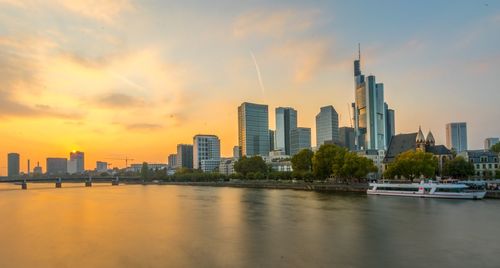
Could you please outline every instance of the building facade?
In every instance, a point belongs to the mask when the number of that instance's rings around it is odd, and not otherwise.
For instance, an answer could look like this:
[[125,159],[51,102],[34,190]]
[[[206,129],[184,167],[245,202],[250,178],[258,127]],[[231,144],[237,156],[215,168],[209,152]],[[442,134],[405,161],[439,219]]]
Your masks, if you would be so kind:
[[178,144],[177,147],[177,151],[176,168],[185,168],[192,169],[193,167],[193,145],[187,144]]
[[237,159],[233,158],[222,158],[219,165],[219,173],[225,175],[230,175],[235,173],[234,166],[235,162],[236,164]]
[[446,146],[451,149],[458,153],[465,151],[468,149],[467,140],[467,126],[465,122],[457,122],[455,123],[450,123],[446,125]]
[[290,156],[292,156],[296,154],[303,149],[311,149],[311,128],[299,127],[294,129],[291,132],[291,152]]
[[269,132],[269,145],[270,151],[276,150],[275,149],[275,131],[270,129]]
[[386,128],[385,126],[386,132],[386,147],[388,147],[391,139],[396,133],[395,132],[395,112],[393,109],[389,109],[388,104],[386,103],[384,103],[385,116],[386,122]]
[[68,165],[67,164],[68,162],[66,158],[47,158],[46,161],[46,173],[49,175],[64,175],[68,172],[67,169]]
[[177,165],[177,155],[175,154],[170,154],[168,157],[168,166],[170,169],[174,169]]
[[233,149],[233,158],[237,159],[241,158],[241,150],[240,146],[234,146]]
[[355,141],[354,128],[350,127],[341,127],[340,129],[339,127],[340,145],[346,148],[351,151],[354,151],[355,149]]
[[76,174],[80,174],[84,173],[85,169],[84,164],[84,153],[79,151],[74,151],[70,152],[70,157],[68,163],[68,173],[73,174],[78,173]]
[[254,156],[256,155],[265,156],[269,154],[269,129],[268,106],[264,105],[245,102],[238,107],[238,133],[239,145],[241,149],[241,156]]
[[459,155],[463,156],[465,159],[474,165],[475,173],[476,176],[482,178],[492,178],[497,177],[500,166],[499,165],[499,154],[491,151],[485,150],[468,150],[460,153]]
[[8,165],[8,171],[7,173],[8,177],[16,177],[20,175],[20,155],[17,153],[10,153],[7,155]]
[[106,172],[108,169],[108,163],[106,162],[100,161],[96,161],[96,171],[99,172]]
[[[210,172],[219,166],[220,156],[220,141],[218,137],[214,135],[195,135],[193,138],[193,169],[200,169],[204,172]],[[203,166],[201,162],[205,162]]]
[[325,106],[320,108],[320,112],[316,116],[316,147],[318,148],[322,145],[329,141],[332,143],[336,143],[340,141],[339,132],[339,125],[338,114],[334,108],[335,107],[331,106]]
[[275,148],[272,149],[283,150],[287,155],[291,155],[291,131],[297,127],[297,112],[295,109],[288,107],[279,107],[275,109],[276,122],[275,141]]
[[500,139],[499,138],[495,138],[491,137],[492,138],[486,138],[484,142],[484,149],[486,150],[490,150],[492,146],[498,143],[499,143]]

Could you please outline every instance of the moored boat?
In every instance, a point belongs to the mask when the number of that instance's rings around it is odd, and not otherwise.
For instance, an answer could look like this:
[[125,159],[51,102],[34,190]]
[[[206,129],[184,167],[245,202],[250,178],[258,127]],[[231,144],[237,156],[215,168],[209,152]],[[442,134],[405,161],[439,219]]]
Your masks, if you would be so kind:
[[378,195],[401,196],[410,197],[433,198],[462,199],[483,199],[486,194],[486,190],[471,190],[469,186],[461,183],[451,184],[432,182],[422,182],[420,183],[401,184],[385,183],[370,183],[367,192],[370,195]]

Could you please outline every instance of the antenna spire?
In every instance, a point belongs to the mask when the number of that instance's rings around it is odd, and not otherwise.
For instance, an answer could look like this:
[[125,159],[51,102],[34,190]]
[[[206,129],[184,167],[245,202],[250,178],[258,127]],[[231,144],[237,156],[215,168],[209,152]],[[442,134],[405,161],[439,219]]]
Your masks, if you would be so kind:
[[359,42],[358,44],[358,58],[359,62],[361,59],[360,44]]

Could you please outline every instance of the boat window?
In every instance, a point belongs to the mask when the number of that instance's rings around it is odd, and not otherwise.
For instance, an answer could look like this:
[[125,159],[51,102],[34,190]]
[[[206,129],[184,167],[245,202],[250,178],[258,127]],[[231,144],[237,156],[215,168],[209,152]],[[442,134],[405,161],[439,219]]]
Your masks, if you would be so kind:
[[437,187],[436,192],[447,192],[454,193],[463,192],[464,190],[464,188],[438,188]]
[[417,192],[419,190],[418,188],[408,187],[377,187],[377,190],[388,191],[402,191],[413,192]]

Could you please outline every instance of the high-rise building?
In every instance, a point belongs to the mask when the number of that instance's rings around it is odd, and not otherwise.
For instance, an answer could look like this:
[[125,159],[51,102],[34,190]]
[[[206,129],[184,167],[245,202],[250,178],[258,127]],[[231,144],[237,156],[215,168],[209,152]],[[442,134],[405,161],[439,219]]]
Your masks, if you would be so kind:
[[268,107],[267,105],[249,103],[245,102],[238,107],[238,130],[239,145],[241,148],[241,156],[254,156],[256,155],[265,156],[269,155],[269,130]]
[[178,144],[177,147],[177,156],[176,167],[179,168],[185,168],[192,169],[193,167],[193,145],[185,144]]
[[96,171],[99,172],[106,172],[108,169],[108,164],[107,162],[97,161],[96,162]]
[[467,126],[465,122],[456,122],[452,123],[446,124],[446,146],[450,149],[454,150],[455,152],[459,153],[468,149],[467,142]]
[[293,129],[297,128],[297,112],[295,109],[288,107],[279,107],[275,109],[276,120],[275,143],[275,147],[274,149],[278,150],[282,150],[287,155],[291,155],[291,140],[290,136]]
[[386,132],[386,147],[388,147],[391,139],[395,134],[395,112],[393,109],[389,109],[388,104],[384,102],[385,118],[386,124],[385,128]]
[[338,114],[334,108],[335,107],[331,106],[325,106],[320,108],[320,112],[316,116],[316,145],[319,149],[319,147],[327,142],[332,143],[336,143],[340,140],[339,133],[339,125]]
[[355,149],[355,141],[354,128],[350,127],[341,127],[340,129],[339,127],[340,144],[351,151],[354,151]]
[[17,153],[10,153],[7,155],[8,161],[8,177],[14,177],[19,176],[20,172],[20,155]]
[[486,150],[490,150],[492,146],[500,142],[500,139],[498,138],[490,137],[492,138],[486,138],[484,142],[484,149]]
[[367,77],[364,76],[361,71],[361,62],[360,57],[354,61],[355,91],[355,101],[353,106],[356,150],[384,150],[387,148],[386,141],[386,124],[384,104],[384,85],[381,83],[377,83],[375,76],[371,75]]
[[239,159],[241,156],[241,147],[239,146],[234,146],[233,149],[233,158]]
[[175,154],[170,154],[168,157],[168,168],[174,169],[177,165],[177,155]]
[[76,174],[81,174],[85,171],[84,164],[84,153],[79,151],[73,151],[71,152],[70,153],[70,157],[68,163],[68,167],[67,169],[68,173],[73,174],[78,173]]
[[193,169],[200,169],[204,172],[210,172],[219,166],[220,158],[220,141],[218,137],[214,135],[195,135],[193,138]]
[[296,154],[303,149],[311,149],[311,128],[299,127],[291,130],[291,150],[290,155],[292,156]]
[[275,131],[273,130],[269,130],[269,141],[270,151],[276,150],[275,149]]
[[47,158],[46,161],[46,170],[48,175],[63,175],[67,173],[67,166],[68,168],[67,162],[68,162],[66,158]]

